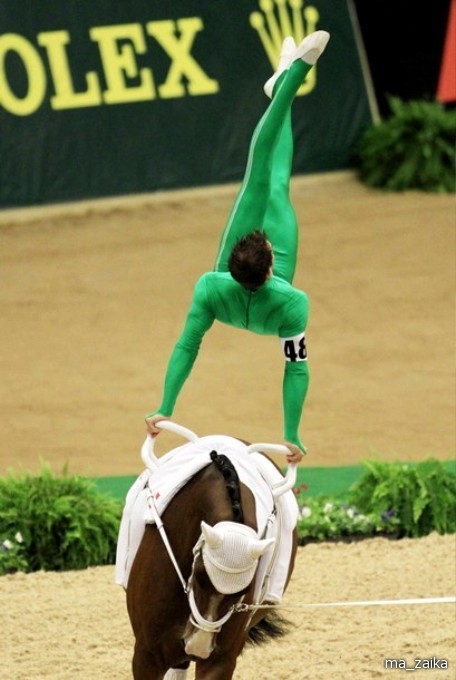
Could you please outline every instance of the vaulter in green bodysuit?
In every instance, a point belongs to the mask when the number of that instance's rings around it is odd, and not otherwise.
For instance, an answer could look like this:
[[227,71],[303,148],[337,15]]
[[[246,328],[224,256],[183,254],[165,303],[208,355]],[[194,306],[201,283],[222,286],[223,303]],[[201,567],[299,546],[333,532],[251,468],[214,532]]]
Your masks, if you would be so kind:
[[163,416],[172,416],[177,398],[192,369],[204,336],[215,320],[263,335],[279,336],[285,360],[283,392],[284,439],[291,447],[289,462],[298,462],[305,448],[300,440],[298,431],[309,378],[305,340],[305,332],[308,315],[308,299],[306,294],[292,286],[297,257],[298,231],[295,214],[289,198],[289,189],[293,150],[291,119],[291,106],[297,91],[326,46],[329,36],[325,31],[318,31],[308,36],[297,49],[291,37],[285,40],[278,70],[266,85],[265,90],[272,100],[253,134],[244,178],[221,239],[213,272],[204,273],[196,283],[192,302],[183,331],[174,348],[168,365],[161,405],[154,413],[146,417],[148,431],[154,435],[158,433],[155,423]]

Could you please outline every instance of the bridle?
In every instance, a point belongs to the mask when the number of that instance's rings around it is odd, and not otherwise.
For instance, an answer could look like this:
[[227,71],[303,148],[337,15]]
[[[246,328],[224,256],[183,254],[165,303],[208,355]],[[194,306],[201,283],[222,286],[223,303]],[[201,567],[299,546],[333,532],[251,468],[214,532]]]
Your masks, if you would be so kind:
[[195,598],[193,586],[195,566],[197,561],[202,555],[204,540],[202,534],[193,548],[193,553],[194,557],[192,566],[192,570],[185,589],[191,613],[190,620],[193,626],[205,632],[214,633],[218,633],[224,625],[235,612],[241,611],[240,606],[244,597],[243,594],[236,603],[232,605],[222,617],[215,621],[210,621],[202,616],[198,609]]
[[164,544],[187,598],[191,614],[190,621],[193,626],[205,632],[214,634],[219,632],[223,626],[235,612],[242,611],[242,600],[244,596],[240,597],[239,601],[231,606],[227,612],[219,619],[215,621],[211,621],[205,618],[199,611],[196,601],[193,587],[195,567],[198,558],[201,556],[204,543],[204,539],[202,533],[193,549],[193,560],[191,572],[187,581],[185,581],[167,536],[162,520],[157,511],[154,496],[150,493],[148,496],[148,506],[151,511],[156,525]]

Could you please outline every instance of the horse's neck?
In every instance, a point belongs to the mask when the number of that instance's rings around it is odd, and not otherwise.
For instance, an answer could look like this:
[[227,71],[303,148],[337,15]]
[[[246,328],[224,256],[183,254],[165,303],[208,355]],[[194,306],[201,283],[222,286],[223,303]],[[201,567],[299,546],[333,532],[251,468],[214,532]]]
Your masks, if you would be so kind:
[[222,521],[233,521],[233,510],[226,486],[226,482],[219,471],[210,465],[201,472],[196,481],[194,499],[198,498],[199,520],[199,525],[203,520],[207,523],[213,525]]
[[[224,478],[214,466],[210,465],[200,472],[184,486],[174,498],[165,512],[164,521],[167,530],[171,536],[179,535],[179,547],[183,554],[187,554],[194,546],[201,534],[201,522],[203,521],[212,526],[222,521],[234,521],[233,510]],[[246,525],[256,529],[255,506],[252,493],[241,484],[241,496]]]

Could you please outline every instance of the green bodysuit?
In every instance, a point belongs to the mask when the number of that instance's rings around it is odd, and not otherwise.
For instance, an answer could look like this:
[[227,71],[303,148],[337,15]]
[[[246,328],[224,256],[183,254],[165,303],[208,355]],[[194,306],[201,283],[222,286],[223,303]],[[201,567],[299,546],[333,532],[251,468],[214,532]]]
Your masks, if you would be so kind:
[[[283,384],[284,439],[306,450],[299,439],[298,430],[309,379],[304,334],[308,316],[308,299],[306,294],[291,286],[296,264],[298,240],[298,232],[295,214],[289,198],[289,188],[293,151],[293,141],[291,123],[291,106],[295,95],[311,66],[298,59],[280,77],[275,85],[273,99],[255,130],[251,142],[245,176],[222,236],[213,272],[205,273],[196,283],[192,302],[183,331],[174,348],[167,369],[162,404],[155,412],[171,417],[178,396],[192,369],[204,335],[216,320],[234,327],[263,335],[279,336],[286,363]],[[273,274],[260,289],[254,292],[248,290],[233,279],[228,271],[228,259],[232,248],[239,238],[256,229],[264,231],[272,245],[274,254]]]

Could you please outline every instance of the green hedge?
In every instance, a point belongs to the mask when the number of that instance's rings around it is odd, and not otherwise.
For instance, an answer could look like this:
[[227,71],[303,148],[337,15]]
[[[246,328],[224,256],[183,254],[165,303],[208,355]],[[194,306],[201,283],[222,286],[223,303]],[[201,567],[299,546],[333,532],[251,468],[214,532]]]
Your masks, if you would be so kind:
[[456,532],[456,475],[437,460],[429,459],[420,463],[410,463],[374,461],[365,461],[363,473],[343,497],[332,498],[325,496],[306,499],[305,490],[296,489],[301,510],[301,517],[298,523],[298,532],[302,543],[315,540],[343,540],[349,538],[382,535],[387,535],[398,538],[423,536],[433,532],[447,534]]
[[82,476],[69,476],[65,469],[61,477],[56,477],[48,467],[44,466],[40,475],[34,476],[27,474],[16,476],[11,473],[0,481],[0,574],[12,571],[63,570],[80,569],[90,566],[114,563],[118,530],[122,508],[122,503],[95,491],[94,483]]
[[430,459],[419,464],[387,463],[380,461],[366,463],[366,468],[360,479],[352,486],[349,496],[351,501],[360,511],[372,513],[378,516],[394,516],[397,521],[399,536],[420,537],[435,531],[441,534],[456,533],[456,475],[448,472],[439,461]]
[[389,117],[366,130],[361,136],[354,154],[354,165],[358,168],[360,179],[368,185],[391,191],[418,190],[433,192],[455,192],[455,169],[456,110],[447,109],[437,101],[415,101],[403,102],[398,98],[390,97],[388,101],[391,112]]

